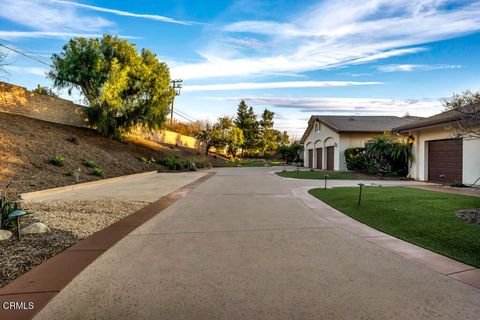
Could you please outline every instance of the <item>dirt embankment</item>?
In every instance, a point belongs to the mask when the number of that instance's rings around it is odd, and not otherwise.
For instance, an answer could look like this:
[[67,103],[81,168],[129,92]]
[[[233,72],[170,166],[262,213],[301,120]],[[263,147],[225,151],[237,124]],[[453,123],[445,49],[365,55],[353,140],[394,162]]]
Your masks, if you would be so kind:
[[[12,183],[9,189],[10,198],[16,199],[21,193],[74,184],[75,180],[73,173],[76,169],[81,168],[80,181],[85,182],[160,169],[165,169],[161,164],[164,157],[176,155],[181,158],[188,159],[196,159],[204,157],[198,150],[160,144],[138,139],[131,139],[125,142],[116,141],[101,136],[92,130],[56,124],[4,113],[0,113],[0,194],[8,183]],[[103,177],[93,176],[92,169],[83,164],[86,160],[94,161],[97,166],[103,169]],[[65,160],[63,166],[56,166],[50,163],[55,156],[62,156]],[[223,159],[208,157],[214,166],[222,166]],[[155,159],[156,163],[145,163],[140,160],[142,157],[146,159]]]

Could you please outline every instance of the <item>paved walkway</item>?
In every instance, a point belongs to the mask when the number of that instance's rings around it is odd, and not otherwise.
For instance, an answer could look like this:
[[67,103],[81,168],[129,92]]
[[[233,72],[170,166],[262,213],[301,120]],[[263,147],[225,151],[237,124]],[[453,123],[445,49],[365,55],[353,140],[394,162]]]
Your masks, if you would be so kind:
[[430,269],[419,265],[355,235],[320,215],[291,191],[302,186],[302,182],[278,177],[268,173],[272,168],[232,168],[218,170],[217,175],[206,181],[189,194],[135,230],[102,255],[78,276],[37,315],[36,319],[478,319],[480,291]]
[[57,188],[24,194],[21,197],[27,201],[43,201],[66,200],[126,200],[152,202],[205,175],[205,171],[199,171],[195,172],[169,173],[162,173],[152,172],[133,175],[70,186]]

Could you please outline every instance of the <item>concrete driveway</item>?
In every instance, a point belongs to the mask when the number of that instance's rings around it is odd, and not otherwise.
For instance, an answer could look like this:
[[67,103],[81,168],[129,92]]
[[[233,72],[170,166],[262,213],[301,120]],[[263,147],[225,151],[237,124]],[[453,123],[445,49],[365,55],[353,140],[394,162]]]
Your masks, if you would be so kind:
[[37,319],[478,319],[480,291],[430,269],[425,268],[359,237],[320,216],[291,191],[302,187],[302,182],[278,177],[269,173],[273,168],[225,168],[187,195],[135,230],[96,260],[66,287],[37,315]]

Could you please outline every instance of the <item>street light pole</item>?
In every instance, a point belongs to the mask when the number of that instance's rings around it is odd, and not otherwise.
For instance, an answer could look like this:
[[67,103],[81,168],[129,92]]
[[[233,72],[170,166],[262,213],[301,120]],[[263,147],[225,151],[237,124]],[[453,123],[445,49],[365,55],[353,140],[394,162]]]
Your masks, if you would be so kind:
[[172,93],[171,113],[170,125],[172,126],[173,124],[173,120],[174,104],[175,96],[176,96],[180,95],[180,91],[182,87],[182,82],[184,81],[180,79],[176,79],[171,81]]

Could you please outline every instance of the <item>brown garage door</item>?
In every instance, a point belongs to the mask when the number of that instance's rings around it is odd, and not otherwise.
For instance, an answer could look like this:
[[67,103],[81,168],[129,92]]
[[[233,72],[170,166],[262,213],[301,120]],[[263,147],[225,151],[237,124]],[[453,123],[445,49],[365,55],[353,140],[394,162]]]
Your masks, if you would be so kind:
[[313,168],[313,149],[309,149],[308,152],[308,166],[309,168]]
[[322,153],[323,149],[321,148],[317,148],[316,151],[317,160],[316,167],[318,169],[322,169],[322,161],[323,151]]
[[428,142],[428,181],[441,182],[442,180],[441,176],[444,175],[444,179],[445,183],[462,183],[463,153],[463,141],[460,139],[450,139],[446,140],[437,140]]
[[327,158],[327,165],[326,169],[329,170],[334,170],[334,147],[332,146],[333,147],[328,147],[326,148]]

